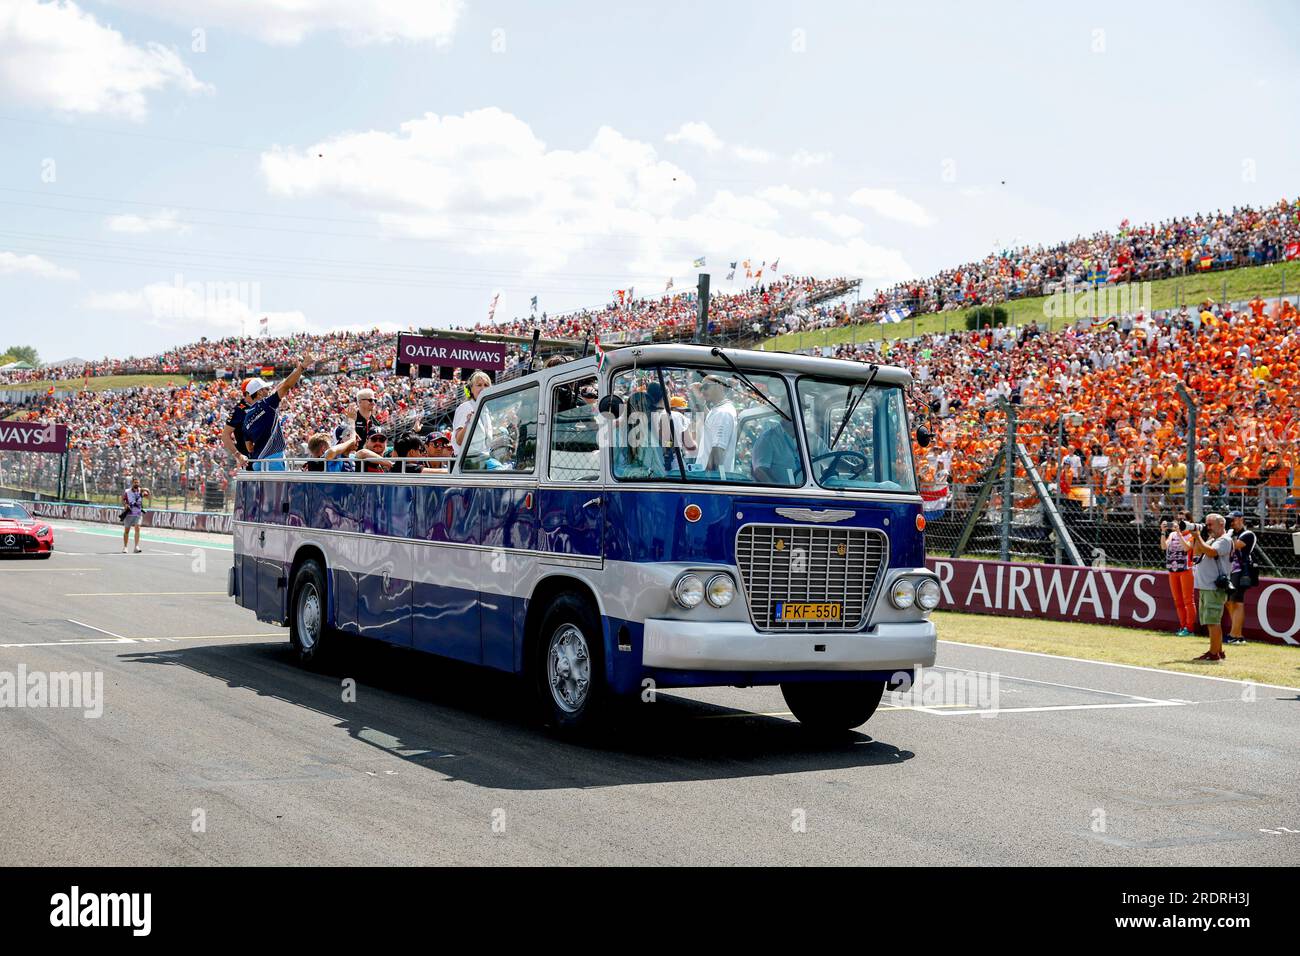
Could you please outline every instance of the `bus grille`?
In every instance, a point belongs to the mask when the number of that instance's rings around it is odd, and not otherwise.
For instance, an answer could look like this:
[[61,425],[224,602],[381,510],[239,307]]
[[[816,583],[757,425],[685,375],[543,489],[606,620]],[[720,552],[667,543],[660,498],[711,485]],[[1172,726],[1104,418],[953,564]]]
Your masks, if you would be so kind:
[[[888,543],[885,534],[872,529],[795,526],[748,525],[738,532],[736,554],[754,626],[761,631],[832,631],[855,630],[863,628],[874,586],[887,561]],[[841,602],[841,620],[775,621],[777,602]]]

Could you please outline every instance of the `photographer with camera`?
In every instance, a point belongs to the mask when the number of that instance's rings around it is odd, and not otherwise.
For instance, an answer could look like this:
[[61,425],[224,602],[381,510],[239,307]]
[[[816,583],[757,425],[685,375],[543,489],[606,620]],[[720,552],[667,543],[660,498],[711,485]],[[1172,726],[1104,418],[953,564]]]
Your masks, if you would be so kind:
[[1199,620],[1207,625],[1210,638],[1210,650],[1195,660],[1209,662],[1223,661],[1226,656],[1222,649],[1222,622],[1230,580],[1229,576],[1232,541],[1225,534],[1225,518],[1218,514],[1209,514],[1203,526],[1179,520],[1179,530],[1193,529],[1192,545],[1196,561],[1193,571],[1194,586],[1197,594],[1197,608]]
[[1248,590],[1259,582],[1254,556],[1257,542],[1255,532],[1246,529],[1244,515],[1239,511],[1231,511],[1228,516],[1232,532],[1232,549],[1230,563],[1230,586],[1226,603],[1230,624],[1229,636],[1224,641],[1229,644],[1244,644],[1245,599]]

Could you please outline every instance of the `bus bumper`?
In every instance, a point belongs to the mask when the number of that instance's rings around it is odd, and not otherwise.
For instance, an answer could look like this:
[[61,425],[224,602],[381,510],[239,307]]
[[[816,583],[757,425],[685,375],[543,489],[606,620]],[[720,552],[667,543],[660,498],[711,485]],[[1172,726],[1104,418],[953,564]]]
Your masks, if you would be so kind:
[[860,671],[911,670],[918,666],[933,666],[937,641],[935,625],[931,620],[902,623],[880,623],[866,631],[851,633],[768,634],[756,631],[748,622],[686,622],[678,620],[649,619],[644,624],[643,666],[663,669],[737,671]]

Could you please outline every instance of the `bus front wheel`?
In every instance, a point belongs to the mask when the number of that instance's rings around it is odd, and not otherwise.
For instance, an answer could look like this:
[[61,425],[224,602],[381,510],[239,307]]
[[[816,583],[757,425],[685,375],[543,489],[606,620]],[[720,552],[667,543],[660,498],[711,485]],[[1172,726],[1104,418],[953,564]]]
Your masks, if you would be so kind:
[[595,731],[605,715],[608,695],[604,677],[603,645],[599,619],[586,600],[567,592],[556,597],[544,615],[534,644],[532,665],[534,686],[543,719],[555,729],[565,735],[582,736]]
[[866,722],[877,709],[885,688],[885,681],[851,681],[838,681],[783,683],[779,686],[793,715],[808,729],[821,734],[846,732]]

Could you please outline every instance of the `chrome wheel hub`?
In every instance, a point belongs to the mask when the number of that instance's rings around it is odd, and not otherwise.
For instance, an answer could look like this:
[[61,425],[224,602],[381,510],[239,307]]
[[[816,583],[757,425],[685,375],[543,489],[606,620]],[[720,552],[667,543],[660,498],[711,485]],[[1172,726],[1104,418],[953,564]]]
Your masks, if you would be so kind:
[[588,645],[580,629],[573,624],[564,624],[557,629],[550,639],[547,652],[547,671],[548,683],[553,700],[560,709],[568,713],[574,713],[583,707],[590,685],[590,661]]
[[322,617],[321,612],[321,605],[318,593],[314,585],[307,585],[304,589],[299,601],[298,623],[299,637],[303,649],[309,649],[316,644],[320,634]]

